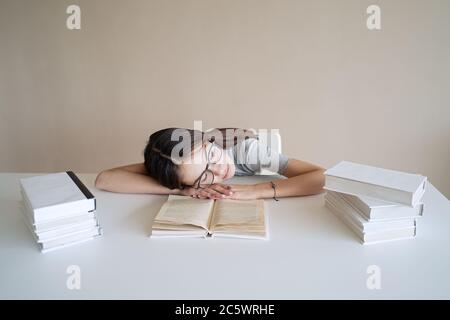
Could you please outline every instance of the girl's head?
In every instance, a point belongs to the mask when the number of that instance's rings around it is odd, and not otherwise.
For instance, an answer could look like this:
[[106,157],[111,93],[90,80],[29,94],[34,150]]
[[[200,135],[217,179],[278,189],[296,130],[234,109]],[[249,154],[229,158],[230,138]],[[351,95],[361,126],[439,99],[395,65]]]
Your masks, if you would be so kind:
[[[226,150],[229,145],[226,134],[235,129],[217,129],[213,131],[205,133],[197,130],[177,128],[168,128],[157,131],[151,135],[144,152],[145,166],[149,175],[155,179],[162,185],[170,189],[181,189],[187,186],[197,187],[199,185],[207,185],[211,183],[221,182],[233,176],[235,172],[235,166],[234,161]],[[233,145],[238,140],[233,137]],[[247,134],[246,137],[252,136]]]

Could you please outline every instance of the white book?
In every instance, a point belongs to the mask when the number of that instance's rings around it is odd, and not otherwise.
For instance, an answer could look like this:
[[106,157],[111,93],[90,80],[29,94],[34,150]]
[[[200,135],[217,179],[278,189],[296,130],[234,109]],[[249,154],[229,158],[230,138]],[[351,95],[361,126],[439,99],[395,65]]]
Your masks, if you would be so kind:
[[418,218],[423,215],[424,203],[419,203],[416,207],[411,207],[370,197],[364,196],[356,196],[348,194],[340,193],[328,190],[328,192],[332,193],[334,192],[347,201],[354,207],[369,221],[379,221],[403,218],[412,218],[410,217]]
[[[70,236],[97,228],[97,230],[99,226],[96,219],[92,219],[88,221],[67,227],[52,230],[44,232],[38,233],[33,230],[33,226],[30,224],[28,219],[24,213],[23,216],[28,228],[33,234],[34,237],[38,243],[46,242],[51,241]],[[22,209],[22,214],[24,211]]]
[[79,232],[81,232],[99,226],[96,219],[91,219],[86,221],[68,226],[44,232],[36,233],[38,238],[38,242],[43,242],[62,237]]
[[151,238],[156,238],[179,237],[200,237],[204,238],[223,237],[232,237],[250,239],[268,239],[268,221],[263,200],[242,200],[222,199],[218,200],[206,199],[197,199],[186,196],[170,195],[159,211],[153,222]]
[[100,228],[99,234],[85,238],[81,238],[78,240],[73,241],[69,243],[64,243],[59,245],[55,245],[51,247],[47,247],[45,248],[41,245],[40,244],[40,249],[42,253],[45,253],[50,252],[64,248],[70,247],[75,245],[79,245],[80,244],[88,241],[93,240],[102,236],[101,230]]
[[[55,237],[48,238],[41,240],[38,239],[37,242],[43,244],[47,246],[50,244],[57,242],[60,243],[60,242],[64,243],[71,242],[73,238],[78,239],[79,235],[91,234],[91,233],[95,234],[100,233],[101,227],[97,225],[89,227],[66,234],[60,235],[59,235]],[[35,236],[38,237],[38,235]]]
[[24,209],[25,216],[35,232],[37,233],[49,231],[56,229],[83,222],[89,220],[94,220],[98,221],[96,210],[92,211],[86,212],[75,213],[68,216],[63,216],[60,218],[35,222],[33,217],[33,213],[30,208],[28,202],[24,200],[20,202]]
[[49,220],[71,215],[76,213],[92,211],[96,209],[96,203],[95,198],[85,185],[84,185],[72,171],[67,171],[21,179],[20,181],[25,201],[27,201],[33,213],[34,222]]
[[414,239],[416,235],[416,227],[409,227],[411,228],[397,229],[389,230],[385,232],[381,233],[377,233],[365,234],[362,240],[364,245],[380,243],[391,241],[402,240]]
[[40,250],[44,253],[50,251],[81,243],[90,240],[94,239],[102,235],[102,229],[100,226],[90,227],[80,231],[75,232],[62,236],[50,239],[46,239],[45,241],[39,240],[38,235],[34,231],[32,226],[26,217],[25,208],[22,206],[20,206],[25,223],[39,246]]
[[332,203],[336,207],[351,220],[355,224],[356,224],[359,230],[364,233],[378,232],[382,232],[391,229],[399,229],[412,227],[416,227],[416,222],[415,218],[407,218],[395,219],[380,221],[370,222],[355,208],[350,205],[344,198],[340,197],[338,193],[334,192],[328,191],[325,196],[325,200]]
[[427,177],[417,174],[413,174],[354,163],[346,161],[343,161],[335,166],[325,171],[325,189],[348,194],[367,196],[391,202],[402,204],[413,207],[418,206],[425,191],[427,181]]
[[412,227],[397,229],[391,229],[384,231],[380,232],[376,232],[364,233],[355,222],[342,212],[343,211],[326,199],[325,202],[325,206],[342,221],[357,235],[363,245],[372,244],[385,242],[399,240],[411,239],[415,238],[416,234],[416,227]]
[[82,223],[86,221],[96,221],[99,225],[99,221],[96,214],[96,211],[93,211],[86,214],[79,215],[62,219],[46,222],[42,224],[37,224],[33,225],[34,229],[36,233],[46,232],[58,229],[63,228]]
[[[36,241],[40,242],[45,241],[64,236],[70,234],[78,232],[95,227],[99,225],[97,219],[93,218],[90,218],[86,220],[76,223],[64,225],[57,228],[50,229],[45,231],[36,231],[30,221],[26,214],[23,215],[24,220],[31,232],[35,234]],[[24,211],[22,209],[22,214]]]
[[94,228],[65,237],[58,238],[50,241],[39,243],[41,250],[43,253],[66,247],[85,242],[89,240],[92,240],[101,236],[102,234],[102,228],[98,227]]

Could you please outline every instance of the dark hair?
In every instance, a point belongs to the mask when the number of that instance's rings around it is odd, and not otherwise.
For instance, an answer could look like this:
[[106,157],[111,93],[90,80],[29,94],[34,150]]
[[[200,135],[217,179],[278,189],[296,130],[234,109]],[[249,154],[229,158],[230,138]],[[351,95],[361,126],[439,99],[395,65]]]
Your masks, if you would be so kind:
[[[170,189],[183,189],[185,186],[181,183],[178,172],[178,165],[172,161],[171,156],[173,148],[182,141],[182,137],[177,141],[172,141],[174,130],[184,130],[190,135],[191,151],[197,143],[205,141],[214,141],[225,149],[233,146],[238,142],[238,137],[242,135],[244,139],[257,136],[254,132],[249,130],[236,128],[218,128],[204,132],[197,130],[178,128],[165,128],[151,134],[144,151],[144,165],[149,175],[155,179],[162,185]],[[179,155],[180,157],[184,156],[181,148]],[[223,139],[215,140],[217,135]]]

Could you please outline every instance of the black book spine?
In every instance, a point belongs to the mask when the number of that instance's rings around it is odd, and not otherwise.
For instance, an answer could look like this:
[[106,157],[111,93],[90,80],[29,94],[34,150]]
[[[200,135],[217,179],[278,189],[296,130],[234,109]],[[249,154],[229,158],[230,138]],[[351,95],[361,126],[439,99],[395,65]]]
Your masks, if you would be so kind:
[[66,171],[67,174],[77,186],[87,199],[94,199],[95,209],[96,207],[96,200],[94,196],[89,190],[81,181],[75,174],[74,172],[70,171]]

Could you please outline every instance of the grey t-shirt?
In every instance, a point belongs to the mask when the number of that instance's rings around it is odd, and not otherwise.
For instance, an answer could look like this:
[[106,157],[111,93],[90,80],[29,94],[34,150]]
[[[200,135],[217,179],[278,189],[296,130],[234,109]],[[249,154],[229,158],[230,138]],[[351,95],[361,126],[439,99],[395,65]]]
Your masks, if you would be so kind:
[[226,150],[234,161],[235,165],[235,176],[242,176],[255,175],[262,169],[267,169],[275,173],[282,174],[287,166],[289,158],[285,155],[277,152],[271,155],[271,148],[256,138],[249,138],[241,142]]

